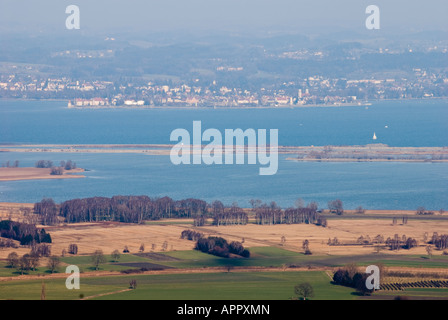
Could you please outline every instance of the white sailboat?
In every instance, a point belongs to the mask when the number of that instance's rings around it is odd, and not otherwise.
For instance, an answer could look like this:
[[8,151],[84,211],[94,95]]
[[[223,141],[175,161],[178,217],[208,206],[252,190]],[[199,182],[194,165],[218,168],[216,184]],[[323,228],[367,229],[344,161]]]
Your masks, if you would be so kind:
[[374,131],[373,140],[377,140],[377,137],[375,132]]

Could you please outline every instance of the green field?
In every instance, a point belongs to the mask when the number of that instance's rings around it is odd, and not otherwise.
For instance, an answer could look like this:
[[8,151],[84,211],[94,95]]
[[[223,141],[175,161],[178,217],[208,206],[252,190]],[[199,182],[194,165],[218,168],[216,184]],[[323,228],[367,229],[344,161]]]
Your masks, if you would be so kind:
[[[276,247],[251,247],[251,258],[222,258],[196,251],[175,251],[163,253],[139,255],[131,254],[122,254],[118,262],[112,260],[111,256],[106,255],[106,262],[100,266],[99,271],[120,271],[132,269],[159,267],[173,269],[171,274],[158,275],[138,274],[110,276],[83,277],[83,272],[90,272],[94,270],[89,256],[72,256],[61,258],[64,265],[58,268],[57,273],[65,273],[65,265],[77,265],[81,272],[81,290],[68,290],[65,286],[65,278],[57,279],[48,279],[49,269],[43,265],[35,271],[30,271],[28,275],[40,275],[39,280],[16,280],[0,283],[0,299],[40,299],[43,280],[45,283],[47,299],[79,299],[80,295],[87,297],[103,294],[109,294],[91,298],[102,299],[197,300],[285,300],[293,297],[295,285],[304,281],[311,283],[315,291],[315,299],[324,300],[339,300],[365,298],[357,295],[354,289],[333,285],[327,272],[313,270],[312,267],[341,266],[351,262],[356,262],[360,265],[376,264],[380,262],[386,266],[443,267],[448,268],[448,257],[438,256],[431,259],[417,255],[386,256],[372,254],[359,257],[335,256],[310,256]],[[399,295],[434,298],[448,298],[448,290],[440,289],[421,289],[402,292],[379,292],[371,298],[380,297],[392,298]],[[238,267],[279,267],[278,271],[270,272],[259,272],[247,270],[239,270]],[[0,277],[20,275],[18,271],[5,266],[3,262],[0,266]],[[203,268],[208,273],[176,273],[176,269],[197,269]],[[131,279],[137,280],[137,289],[118,293],[119,291],[128,289]],[[294,271],[294,267],[309,267],[311,271]],[[224,270],[207,270],[209,267],[229,267]]]
[[[88,278],[81,278],[81,290],[68,290],[65,286],[65,279],[59,279],[45,280],[46,298],[50,300],[56,300],[79,299],[80,295],[87,297],[94,295],[120,291],[129,287],[129,280],[137,279],[137,289],[121,293],[97,297],[97,299],[143,300],[287,300],[294,296],[294,286],[302,281],[311,283],[315,291],[315,299],[326,300],[354,299],[358,296],[352,294],[353,289],[332,285],[328,276],[325,272],[259,272],[243,273],[224,272],[220,273],[198,274],[148,275],[142,275]],[[42,284],[42,280],[35,280],[31,281],[15,281],[7,283],[0,283],[0,299],[40,299]]]
[[163,264],[174,267],[179,268],[222,267],[230,266],[237,267],[281,267],[284,265],[303,265],[322,258],[318,256],[307,256],[303,254],[279,248],[269,247],[256,247],[250,249],[251,257],[247,259],[241,258],[230,259],[217,257],[197,251],[179,251],[166,253],[166,255],[180,260],[178,261],[163,262]]
[[[0,299],[26,300],[31,299],[40,299],[42,287],[42,283],[45,283],[46,300],[71,300],[83,298],[102,300],[288,300],[294,297],[294,285],[303,282],[308,282],[314,287],[315,296],[311,299],[318,300],[341,300],[368,299],[392,299],[397,296],[411,297],[422,299],[448,299],[448,289],[415,289],[395,292],[383,291],[376,293],[371,297],[361,297],[353,289],[332,284],[328,275],[322,271],[303,271],[299,272],[227,272],[200,274],[141,275],[98,277],[81,277],[81,290],[68,290],[65,286],[65,279],[47,279],[27,281],[14,281],[6,283],[0,283]],[[120,292],[129,288],[129,283],[132,279],[137,281],[137,289]]]

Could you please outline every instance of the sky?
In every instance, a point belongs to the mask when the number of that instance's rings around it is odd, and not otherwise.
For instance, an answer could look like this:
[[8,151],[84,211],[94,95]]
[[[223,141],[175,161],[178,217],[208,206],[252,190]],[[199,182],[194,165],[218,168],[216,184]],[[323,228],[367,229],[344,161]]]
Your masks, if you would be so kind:
[[76,5],[80,8],[81,18],[81,31],[92,33],[139,32],[192,31],[230,31],[234,32],[255,31],[283,31],[299,33],[321,32],[365,29],[366,9],[369,5],[376,5],[380,8],[381,32],[422,31],[443,30],[448,32],[448,0],[272,0],[129,0],[125,1],[111,0],[0,0],[0,31],[7,32],[21,31],[26,32],[66,32],[65,23],[67,16],[64,9],[69,5]]

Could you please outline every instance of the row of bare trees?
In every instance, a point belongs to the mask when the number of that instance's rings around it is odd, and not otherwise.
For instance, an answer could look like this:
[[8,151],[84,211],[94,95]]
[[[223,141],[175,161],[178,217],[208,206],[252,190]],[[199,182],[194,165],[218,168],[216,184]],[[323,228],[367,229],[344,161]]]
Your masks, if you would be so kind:
[[444,250],[448,248],[448,234],[444,234],[440,235],[439,236],[437,232],[435,232],[432,237],[429,243],[435,245],[436,248],[440,250]]
[[197,199],[190,199],[175,201],[168,197],[156,199],[152,199],[146,196],[115,196],[111,198],[103,197],[98,197],[68,200],[58,205],[51,199],[44,199],[40,202],[34,205],[34,212],[40,216],[43,224],[48,225],[54,225],[58,223],[60,215],[67,223],[87,222],[110,221],[116,221],[128,223],[140,223],[144,220],[157,220],[165,218],[188,218],[197,217],[206,214],[208,206],[205,201]]
[[322,225],[326,225],[326,221],[324,222],[320,217],[316,210],[312,208],[291,208],[284,210],[275,205],[263,205],[255,209],[255,216],[256,224],[264,225],[287,224],[300,224],[304,223],[309,224],[316,224],[319,220]]
[[[434,246],[438,250],[444,250],[448,249],[448,234],[444,234],[440,235],[435,231],[430,238],[427,232],[423,235],[423,240],[419,243],[416,238],[408,237],[405,235],[400,236],[396,234],[392,237],[385,238],[384,236],[379,234],[373,238],[371,238],[367,235],[368,236],[360,236],[356,241],[356,245],[374,245],[377,252],[385,248],[389,248],[391,250],[396,250],[405,249],[409,250],[416,247],[421,246],[426,246],[426,250],[430,256]],[[354,245],[354,243],[341,243],[336,237],[333,239],[329,238],[327,243],[329,246]]]
[[1,163],[1,167],[4,168],[15,168],[19,167],[19,162],[20,161],[16,160],[12,162],[8,160],[9,161],[3,162]]
[[71,160],[65,161],[61,161],[59,165],[60,166],[54,166],[54,165],[53,161],[49,160],[39,160],[35,163],[35,167],[38,168],[49,168],[58,167],[65,170],[69,170],[76,169],[77,167],[76,162],[75,162]]
[[402,248],[407,249],[411,249],[418,246],[418,243],[416,239],[410,237],[406,237],[406,234],[401,237],[397,234],[395,234],[393,238],[389,237],[385,242],[386,246],[387,246],[392,250],[398,250]]
[[58,223],[59,221],[59,209],[57,205],[53,200],[53,199],[46,198],[41,201],[42,202],[35,203],[34,208],[34,212],[40,216],[41,222],[44,225],[54,225]]
[[[207,218],[212,217],[214,225],[244,225],[249,222],[247,210],[242,209],[235,203],[228,207],[218,200],[209,204],[202,200],[196,199],[174,200],[168,197],[152,199],[146,196],[115,196],[111,198],[103,197],[96,197],[70,200],[57,204],[51,199],[44,199],[34,205],[34,212],[39,215],[42,225],[55,225],[63,220],[68,223],[111,221],[116,221],[128,223],[141,223],[145,220],[156,220],[170,218],[194,218],[194,226],[201,226],[205,224]],[[299,204],[294,208],[282,209],[274,201],[269,204],[263,203],[258,199],[252,202],[252,211],[255,216],[255,223],[262,225],[289,224],[315,224],[327,227],[327,220],[317,212],[317,204],[312,203],[305,207]]]
[[223,225],[246,225],[248,222],[248,216],[246,212],[245,213],[242,209],[238,211],[234,211],[229,210],[222,213],[215,214],[213,217],[213,224],[218,226]]

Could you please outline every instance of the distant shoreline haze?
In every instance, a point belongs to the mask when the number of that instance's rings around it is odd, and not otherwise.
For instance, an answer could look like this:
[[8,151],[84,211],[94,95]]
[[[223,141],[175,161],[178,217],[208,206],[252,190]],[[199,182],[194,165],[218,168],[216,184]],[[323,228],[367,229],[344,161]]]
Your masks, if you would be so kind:
[[[448,30],[446,22],[447,3],[443,0],[432,0],[424,2],[399,0],[392,1],[378,0],[370,3],[353,0],[334,1],[330,0],[307,1],[283,0],[276,1],[268,0],[249,0],[245,1],[231,0],[222,1],[194,0],[184,1],[180,0],[154,1],[134,0],[130,2],[100,0],[96,1],[78,0],[75,4],[80,8],[82,18],[81,29],[90,33],[117,32],[125,30],[131,32],[148,31],[171,31],[190,30],[194,32],[200,32],[205,30],[237,32],[250,29],[265,32],[269,30],[292,31],[301,31],[311,34],[347,29],[356,30],[364,27],[366,16],[365,11],[368,5],[373,4],[381,8],[383,33],[405,30]],[[3,0],[0,12],[0,30],[21,30],[27,32],[63,32],[66,7],[73,4],[71,1],[47,0],[43,3],[31,1],[25,3],[12,0]]]

